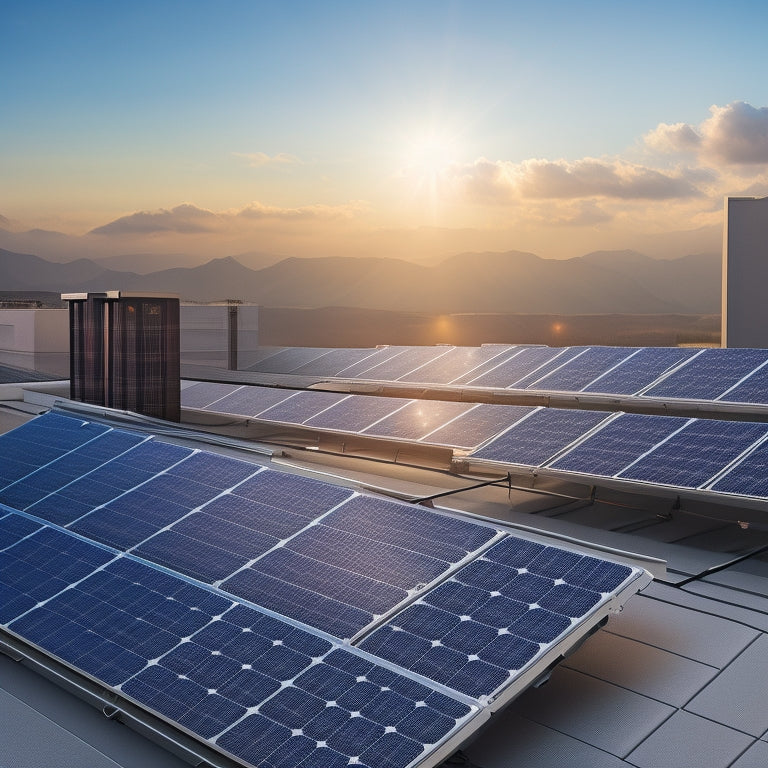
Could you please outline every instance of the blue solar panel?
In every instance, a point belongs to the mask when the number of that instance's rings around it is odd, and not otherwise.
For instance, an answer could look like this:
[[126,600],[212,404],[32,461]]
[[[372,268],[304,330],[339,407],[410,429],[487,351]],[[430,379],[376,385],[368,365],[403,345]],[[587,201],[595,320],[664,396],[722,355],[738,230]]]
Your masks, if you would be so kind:
[[362,641],[362,649],[471,696],[490,695],[552,646],[561,635],[607,600],[611,594],[634,573],[628,566],[611,563],[587,556],[509,536],[489,549],[484,555],[456,572],[452,578],[433,589]]
[[586,349],[583,353],[564,363],[562,367],[535,380],[528,384],[527,389],[563,391],[580,391],[586,387],[598,376],[627,358],[631,353],[630,348],[620,347],[596,347]]
[[9,547],[40,529],[40,524],[11,512],[5,512],[0,508],[0,551]]
[[245,569],[223,582],[222,589],[342,638],[349,638],[407,597],[409,591],[440,576],[452,565],[495,536],[495,530],[437,515],[417,507],[404,512],[400,505],[359,496],[339,508]]
[[356,378],[362,373],[369,369],[393,358],[410,348],[402,346],[390,346],[376,349],[371,351],[371,354],[346,366],[338,371],[337,376],[344,378]]
[[593,435],[567,452],[549,466],[556,469],[606,477],[612,477],[686,424],[687,420],[682,418],[634,414],[620,414],[617,418],[609,422]]
[[265,410],[259,414],[259,419],[284,422],[296,424],[300,424],[339,402],[347,396],[329,392],[313,391],[302,391]]
[[650,348],[640,348],[624,361],[595,380],[582,391],[630,395],[635,394],[651,384],[662,375],[696,354],[699,350],[692,348]]
[[611,415],[604,412],[541,408],[472,454],[475,458],[507,463],[539,467]]
[[443,425],[471,409],[474,405],[467,403],[444,401],[416,400],[409,403],[361,432],[364,434],[410,440],[419,440]]
[[360,432],[382,418],[403,407],[408,402],[397,398],[369,396],[358,396],[352,395],[306,421],[305,425],[323,429],[332,429],[350,432]]
[[533,372],[542,371],[542,376],[545,370],[544,366],[550,361],[563,355],[565,350],[542,347],[525,347],[512,350],[508,357],[502,362],[491,369],[483,371],[480,375],[472,377],[464,376],[456,380],[457,383],[464,383],[474,386],[505,388],[513,385],[522,378]]
[[355,377],[361,379],[374,379],[390,381],[395,381],[426,364],[439,359],[448,351],[448,347],[410,347],[385,361],[357,373]]
[[722,401],[755,404],[768,404],[768,365],[760,368],[736,385],[724,393],[720,398]]
[[468,705],[292,626],[124,557],[104,565],[108,553],[58,532],[43,531],[68,540],[62,560],[74,560],[64,571],[75,580],[69,588],[53,593],[39,606],[32,595],[4,620],[12,631],[234,757],[262,766],[359,765],[405,768],[461,728],[473,711]]
[[485,404],[479,404],[459,416],[452,421],[430,433],[423,440],[427,443],[467,449],[475,449],[483,443],[495,436],[536,409],[530,406],[516,406]]
[[739,462],[721,478],[711,486],[712,490],[725,493],[768,498],[768,444],[763,443]]
[[690,488],[698,488],[706,483],[768,432],[768,424],[706,420],[692,420],[689,425],[618,475],[623,478]]
[[477,369],[477,376],[483,371],[479,368],[492,361],[500,362],[509,355],[511,347],[504,345],[491,345],[483,347],[459,347],[453,348],[438,358],[425,364],[408,374],[400,377],[399,381],[410,382],[449,384],[459,378],[463,378]]
[[332,349],[319,357],[293,370],[292,373],[297,374],[319,376],[336,376],[342,371],[374,354],[375,350],[370,348],[357,349],[353,348]]
[[39,603],[47,600],[73,583],[87,576],[96,568],[112,559],[113,554],[60,532],[47,528],[39,528],[36,532],[29,529],[29,522],[15,515],[9,515],[0,519],[0,530],[4,547],[0,554],[0,571],[3,587],[0,591],[0,623],[6,623],[32,609]]
[[182,387],[180,394],[182,407],[203,409],[211,405],[222,398],[238,390],[240,385],[210,382],[200,382],[190,386]]
[[707,349],[665,379],[643,393],[647,397],[664,397],[711,400],[716,399],[768,359],[768,350],[728,348],[724,349]]
[[233,393],[222,398],[207,406],[205,410],[248,416],[254,416],[287,399],[293,394],[291,391],[272,388],[251,386],[243,386]]

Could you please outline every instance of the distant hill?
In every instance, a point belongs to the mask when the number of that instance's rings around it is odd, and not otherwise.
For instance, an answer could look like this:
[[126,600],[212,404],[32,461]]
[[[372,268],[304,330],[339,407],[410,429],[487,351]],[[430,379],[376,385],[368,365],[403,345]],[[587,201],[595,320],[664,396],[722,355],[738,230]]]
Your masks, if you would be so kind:
[[717,313],[720,309],[720,258],[716,255],[692,255],[670,260],[655,260],[634,251],[597,252],[566,260],[543,259],[531,253],[512,251],[504,253],[466,253],[453,256],[429,267],[398,259],[356,257],[288,258],[259,270],[249,269],[233,257],[219,258],[197,267],[168,269],[147,274],[111,270],[88,258],[66,263],[53,263],[29,254],[20,254],[0,249],[0,290],[96,291],[100,290],[165,291],[179,294],[183,299],[203,301],[231,298],[255,302],[264,306],[309,308],[335,306],[435,313],[488,312],[579,314],[622,313],[626,314]]

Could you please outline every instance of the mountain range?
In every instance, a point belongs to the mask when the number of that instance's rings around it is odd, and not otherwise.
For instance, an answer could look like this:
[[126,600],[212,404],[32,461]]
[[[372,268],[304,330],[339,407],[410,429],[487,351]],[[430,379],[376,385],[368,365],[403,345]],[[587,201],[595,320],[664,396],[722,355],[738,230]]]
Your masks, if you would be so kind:
[[719,254],[689,255],[674,259],[654,259],[634,251],[600,251],[565,260],[543,259],[532,253],[516,251],[457,254],[430,266],[393,258],[342,257],[286,258],[260,269],[247,268],[234,257],[218,258],[196,267],[180,267],[142,274],[109,268],[109,263],[85,258],[58,264],[33,255],[0,249],[0,291],[52,291],[59,292],[119,290],[177,293],[183,300],[200,301],[237,299],[272,307],[295,307],[312,308],[334,306],[434,313],[530,313],[585,314],[608,313],[639,314],[679,313],[708,314],[720,312],[721,263]]

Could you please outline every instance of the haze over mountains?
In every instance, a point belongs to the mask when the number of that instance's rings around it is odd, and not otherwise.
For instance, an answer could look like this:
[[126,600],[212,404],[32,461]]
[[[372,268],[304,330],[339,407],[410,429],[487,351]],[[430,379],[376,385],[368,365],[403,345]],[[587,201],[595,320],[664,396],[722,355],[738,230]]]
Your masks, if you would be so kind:
[[348,307],[436,313],[529,313],[584,314],[607,313],[640,314],[679,313],[710,314],[720,312],[721,263],[719,254],[690,255],[674,259],[654,259],[634,251],[598,251],[573,259],[553,260],[518,251],[458,254],[429,266],[392,258],[343,257],[287,258],[259,269],[251,269],[232,257],[215,259],[199,266],[164,269],[146,274],[109,268],[113,264],[128,261],[79,259],[65,263],[50,262],[35,255],[0,249],[0,290],[70,292],[112,290],[173,292],[185,300],[204,301],[239,299],[270,307]]

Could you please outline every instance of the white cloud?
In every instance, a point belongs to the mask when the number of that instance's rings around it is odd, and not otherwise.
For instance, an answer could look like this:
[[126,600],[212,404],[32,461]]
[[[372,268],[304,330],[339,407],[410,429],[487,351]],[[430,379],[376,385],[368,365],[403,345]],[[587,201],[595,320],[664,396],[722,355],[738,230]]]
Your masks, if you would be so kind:
[[467,195],[477,202],[507,203],[517,199],[586,199],[605,198],[627,200],[662,200],[694,197],[700,194],[695,184],[685,171],[661,171],[620,160],[607,160],[588,158],[573,162],[562,160],[554,161],[535,159],[516,164],[506,161],[491,162],[483,157],[474,163],[453,168],[451,174]]
[[161,209],[157,211],[140,211],[117,219],[105,225],[93,229],[90,234],[109,235],[138,234],[148,234],[166,232],[189,234],[208,232],[216,228],[219,222],[217,214],[188,203],[184,203],[171,209]]
[[285,208],[274,206],[270,206],[254,201],[240,209],[230,212],[230,214],[242,219],[262,220],[266,219],[287,220],[310,220],[351,219],[367,209],[367,205],[361,201],[353,201],[347,204],[331,206],[332,205],[317,204],[292,208]]
[[162,209],[155,211],[141,211],[120,218],[92,230],[90,234],[115,236],[132,235],[153,235],[167,233],[197,235],[254,226],[260,222],[277,221],[289,221],[302,222],[352,219],[367,210],[367,203],[357,201],[335,206],[318,204],[293,208],[271,206],[255,201],[241,208],[218,212],[207,210],[188,203],[182,204],[171,209]]
[[768,107],[756,108],[745,102],[734,102],[724,107],[714,105],[710,108],[711,116],[697,127],[684,123],[670,125],[663,123],[644,136],[645,146],[660,153],[695,152],[700,161],[734,165],[757,165],[768,164]]

